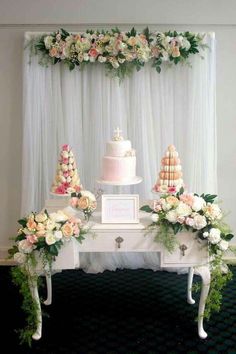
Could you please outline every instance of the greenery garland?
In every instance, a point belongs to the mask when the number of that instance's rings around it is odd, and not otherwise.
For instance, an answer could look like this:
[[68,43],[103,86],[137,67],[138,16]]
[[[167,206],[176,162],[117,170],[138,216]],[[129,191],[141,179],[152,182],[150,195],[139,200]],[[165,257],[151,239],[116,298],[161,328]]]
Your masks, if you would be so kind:
[[[178,241],[176,235],[182,231],[187,231],[195,233],[196,238],[206,242],[208,246],[210,263],[211,277],[211,281],[210,288],[206,303],[206,307],[204,313],[204,317],[209,319],[212,312],[219,311],[222,303],[222,291],[228,282],[232,277],[232,273],[223,260],[224,253],[229,247],[228,243],[233,237],[228,226],[222,220],[223,216],[222,212],[217,203],[215,203],[216,195],[206,194],[199,195],[185,192],[182,187],[179,192],[172,194],[170,193],[162,194],[160,199],[153,202],[152,205],[144,205],[141,210],[152,214],[152,218],[153,222],[147,227],[147,233],[156,231],[155,240],[163,245],[170,253],[174,251]],[[196,285],[192,287],[195,291],[200,290],[200,286]]]
[[76,66],[81,68],[90,63],[97,63],[104,64],[108,73],[121,79],[131,74],[135,68],[138,72],[149,61],[152,67],[160,74],[161,68],[164,64],[172,64],[187,63],[190,56],[198,53],[207,46],[204,41],[205,34],[186,32],[169,31],[165,32],[151,32],[147,27],[140,33],[134,27],[130,31],[124,32],[117,28],[109,30],[90,30],[73,34],[61,29],[50,34],[44,34],[38,37],[33,38],[28,44],[33,55],[39,55],[39,63],[44,66],[53,65],[62,62],[67,65],[70,70],[73,70]]

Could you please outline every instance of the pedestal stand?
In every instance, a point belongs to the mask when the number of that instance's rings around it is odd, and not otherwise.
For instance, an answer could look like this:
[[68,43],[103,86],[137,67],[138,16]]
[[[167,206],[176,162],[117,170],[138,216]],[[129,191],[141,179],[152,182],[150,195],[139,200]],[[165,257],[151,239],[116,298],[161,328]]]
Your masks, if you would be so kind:
[[123,182],[119,181],[109,181],[101,179],[99,179],[98,178],[97,183],[103,185],[107,185],[114,186],[115,188],[115,194],[122,194],[122,186],[125,187],[123,186],[135,185],[141,183],[143,179],[142,177],[137,176],[132,179],[133,180],[128,180]]

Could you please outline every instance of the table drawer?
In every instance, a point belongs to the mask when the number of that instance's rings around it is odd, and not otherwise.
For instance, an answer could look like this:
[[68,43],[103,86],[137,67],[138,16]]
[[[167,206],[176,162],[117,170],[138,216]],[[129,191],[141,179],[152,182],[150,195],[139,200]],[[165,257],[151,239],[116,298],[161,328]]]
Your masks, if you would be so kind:
[[199,240],[196,235],[191,233],[186,232],[182,232],[174,236],[178,239],[178,244],[175,249],[172,253],[168,252],[167,250],[163,248],[162,261],[162,266],[169,266],[171,267],[179,264],[189,266],[203,264],[208,262],[208,251],[207,242]]
[[95,231],[93,235],[86,235],[84,241],[79,247],[79,252],[121,252],[138,251],[136,252],[160,251],[160,245],[154,241],[154,236],[149,234],[145,236],[144,232],[140,231],[127,231],[123,230],[119,231],[115,230],[111,230],[107,231]]

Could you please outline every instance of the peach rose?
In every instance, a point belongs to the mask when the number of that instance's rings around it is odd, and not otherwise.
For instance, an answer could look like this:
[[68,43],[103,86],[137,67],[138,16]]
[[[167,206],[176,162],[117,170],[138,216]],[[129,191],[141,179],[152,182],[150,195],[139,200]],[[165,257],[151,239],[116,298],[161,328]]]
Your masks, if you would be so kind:
[[99,53],[95,48],[92,48],[90,49],[88,54],[93,58],[96,58],[97,57]]
[[191,207],[192,207],[194,200],[194,196],[191,194],[181,194],[179,198],[180,200]]
[[174,196],[169,196],[166,198],[166,202],[172,206],[177,206],[179,202],[177,198]]
[[37,226],[34,220],[35,219],[29,219],[26,225],[29,230],[33,230],[36,229],[36,225]]
[[67,237],[71,237],[73,234],[73,227],[71,223],[66,222],[62,227],[61,230],[63,234],[63,236]]
[[52,57],[56,57],[58,55],[58,51],[57,48],[53,47],[52,47],[49,52],[49,55]]
[[172,57],[179,57],[180,56],[180,52],[178,47],[176,46],[175,46],[172,51]]
[[80,209],[84,210],[88,208],[89,204],[89,198],[85,196],[83,196],[78,200],[78,204],[77,204]]

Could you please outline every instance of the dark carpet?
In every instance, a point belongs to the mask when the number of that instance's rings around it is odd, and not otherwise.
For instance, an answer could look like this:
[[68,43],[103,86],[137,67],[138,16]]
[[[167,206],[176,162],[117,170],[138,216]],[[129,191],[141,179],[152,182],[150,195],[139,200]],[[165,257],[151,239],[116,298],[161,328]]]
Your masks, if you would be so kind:
[[[209,321],[205,323],[205,329],[208,333],[208,338],[204,340],[198,338],[196,321],[197,313],[197,304],[193,305],[186,304],[186,295],[187,275],[179,275],[167,272],[154,272],[150,270],[123,270],[94,275],[85,273],[79,270],[62,272],[53,276],[53,304],[47,307],[43,306],[49,316],[43,318],[43,336],[40,341],[34,342],[31,349],[24,345],[20,345],[15,329],[23,326],[24,316],[21,309],[21,299],[17,288],[12,284],[8,267],[0,267],[1,331],[1,353],[29,354],[27,353],[74,354],[140,354],[185,353],[189,354],[202,353],[221,353],[236,354],[236,267],[232,268],[234,276],[224,291],[223,304],[221,312],[213,315]],[[8,349],[3,350],[4,343]],[[199,281],[199,277],[195,277],[195,281]]]

